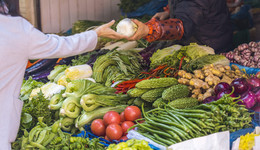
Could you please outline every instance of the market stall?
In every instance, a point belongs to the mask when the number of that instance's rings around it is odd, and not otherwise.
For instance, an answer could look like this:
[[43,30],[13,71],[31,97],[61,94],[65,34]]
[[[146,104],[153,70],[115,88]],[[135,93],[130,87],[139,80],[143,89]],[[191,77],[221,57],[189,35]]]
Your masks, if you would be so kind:
[[[258,149],[259,145],[255,141],[259,140],[260,110],[260,42],[256,41],[241,44],[231,52],[216,54],[213,48],[195,43],[184,45],[177,44],[173,41],[161,41],[149,43],[143,39],[135,41],[115,40],[100,38],[96,50],[84,54],[66,58],[29,60],[19,98],[24,101],[19,131],[16,141],[12,143],[12,149],[58,149],[67,150],[71,149],[108,150],[191,149],[243,149]],[[101,21],[80,20],[76,22],[70,30],[62,35],[66,36],[75,34],[105,23]],[[136,25],[129,19],[130,25],[119,20],[112,28],[120,33],[130,35],[135,32]],[[130,30],[124,31],[120,25],[129,26]]]

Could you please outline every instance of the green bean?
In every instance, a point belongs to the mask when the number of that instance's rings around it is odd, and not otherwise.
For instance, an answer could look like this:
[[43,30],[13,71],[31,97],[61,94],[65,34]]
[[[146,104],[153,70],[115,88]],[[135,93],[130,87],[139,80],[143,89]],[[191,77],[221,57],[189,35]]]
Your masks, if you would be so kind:
[[[152,121],[147,122],[152,125],[157,126],[161,128],[163,128],[167,130],[172,130],[170,131],[176,132],[174,129],[166,125],[159,123],[154,122]],[[179,142],[182,141],[176,134],[172,134],[173,137],[171,138],[173,138]]]
[[165,124],[174,126],[181,129],[185,131],[185,129],[181,124],[174,122],[169,122],[170,119],[167,120],[167,121],[153,117],[152,119],[151,117],[152,120]]
[[168,145],[168,146],[173,144],[175,143],[170,142],[165,139],[161,138],[161,137],[154,133],[153,132],[153,136],[159,141]]
[[171,135],[170,135],[166,133],[162,132],[152,129],[149,128],[144,126],[145,125],[141,124],[138,123],[140,126],[141,127],[148,131],[152,133],[156,133],[160,135],[163,135],[167,137],[171,138]]
[[160,144],[161,145],[166,146],[168,145],[164,143],[159,141],[156,139],[154,139],[156,138],[151,135],[146,133],[136,131],[138,132],[138,133],[148,138],[156,143]]
[[208,127],[203,121],[196,119],[192,118],[188,118],[189,120],[197,124],[203,128],[208,128]]
[[172,112],[176,114],[180,115],[184,117],[200,118],[208,118],[208,116],[204,114],[194,113],[179,112],[173,110],[169,110]]
[[173,107],[169,105],[168,105],[171,109],[179,112],[193,113],[206,113],[207,111],[199,109],[178,109]]
[[202,129],[200,128],[195,124],[186,118],[180,115],[176,114],[179,118],[184,120],[185,121],[191,126],[194,128],[195,128],[200,131]]

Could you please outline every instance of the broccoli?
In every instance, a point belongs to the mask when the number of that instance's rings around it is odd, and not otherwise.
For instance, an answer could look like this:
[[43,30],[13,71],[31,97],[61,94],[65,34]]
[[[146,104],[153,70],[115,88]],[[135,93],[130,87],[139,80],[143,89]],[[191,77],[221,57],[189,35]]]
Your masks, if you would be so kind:
[[175,100],[175,99],[187,97],[189,95],[190,91],[188,87],[188,86],[180,84],[176,84],[178,85],[174,85],[170,87],[165,90],[164,91],[162,94],[162,98],[169,101]]

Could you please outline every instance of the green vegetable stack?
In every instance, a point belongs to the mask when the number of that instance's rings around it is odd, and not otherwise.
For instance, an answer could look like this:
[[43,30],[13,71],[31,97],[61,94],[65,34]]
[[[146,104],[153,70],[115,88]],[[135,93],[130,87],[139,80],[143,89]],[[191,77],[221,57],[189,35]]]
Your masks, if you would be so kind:
[[162,65],[166,65],[173,68],[177,68],[181,67],[184,70],[191,72],[197,69],[200,69],[207,65],[212,64],[218,64],[229,65],[229,60],[221,55],[215,55],[214,49],[210,47],[202,45],[199,45],[195,43],[190,43],[190,45],[185,46],[175,45],[160,50],[160,49],[155,52],[150,59],[151,61],[150,66],[151,68],[155,68],[158,66]]
[[153,109],[147,112],[143,112],[145,123],[138,123],[129,129],[136,127],[138,127],[137,132],[149,138],[155,142],[162,145],[167,146],[183,141],[193,138],[199,137],[214,133],[228,130],[231,132],[237,131],[237,130],[250,127],[251,119],[250,114],[244,105],[237,105],[238,98],[234,98],[229,95],[225,95],[217,101],[212,102],[208,104],[203,104],[196,106],[192,108],[184,109],[178,109],[173,107],[169,105],[164,105],[167,107]]
[[145,104],[150,103],[155,107],[160,107],[168,103],[172,106],[178,108],[187,108],[192,107],[199,104],[197,99],[188,97],[190,93],[190,91],[186,85],[178,84],[177,78],[173,78],[167,77],[165,78],[156,78],[145,80],[142,81],[136,84],[136,88],[130,90],[126,93],[131,97],[137,98],[132,103],[140,107],[144,102]]
[[128,80],[136,78],[140,73],[141,69],[140,65],[141,57],[137,52],[132,51],[128,50],[124,51],[116,51],[116,50],[103,55],[98,57],[98,58],[94,64],[93,69],[93,76],[92,76],[95,80],[96,82],[104,84],[107,86],[111,86],[113,82],[120,81]]
[[93,138],[95,139],[89,140],[88,138],[76,137],[72,137],[71,134],[63,132],[62,131],[59,126],[59,121],[55,122],[52,126],[48,126],[43,122],[43,118],[41,117],[37,119],[39,120],[38,124],[28,133],[25,129],[23,137],[19,138],[17,142],[14,144],[13,142],[12,148],[15,150],[26,149],[30,150],[28,149],[54,150],[58,149],[65,150],[75,150],[73,149],[90,150],[94,149],[97,150],[105,150],[104,146],[100,143],[99,144],[99,139]]

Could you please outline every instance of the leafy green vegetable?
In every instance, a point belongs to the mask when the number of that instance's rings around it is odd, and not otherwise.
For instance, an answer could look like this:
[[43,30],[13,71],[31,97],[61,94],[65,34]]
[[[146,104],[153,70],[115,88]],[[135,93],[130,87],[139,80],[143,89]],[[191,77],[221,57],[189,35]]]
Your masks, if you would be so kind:
[[20,97],[19,98],[24,101],[24,100],[28,100],[33,89],[39,87],[40,87],[45,84],[43,82],[39,82],[35,80],[32,79],[32,77],[30,77],[26,80],[23,80],[23,82],[20,93]]
[[229,65],[230,62],[225,56],[221,55],[207,55],[200,57],[196,59],[192,60],[187,64],[183,66],[183,69],[187,71],[192,72],[194,70],[200,69],[204,67],[205,65],[214,64],[212,65],[220,64],[225,65],[223,66]]
[[151,64],[150,62],[150,67],[153,68],[158,67],[156,66],[167,64],[169,66],[175,65],[175,64],[179,62],[177,61],[179,60],[175,59],[172,58],[176,58],[176,53],[183,47],[180,45],[172,45],[174,46],[167,47],[161,50],[160,49],[155,52],[150,58]]
[[118,51],[114,50],[104,55],[98,57],[98,58],[94,64],[93,69],[93,77],[97,83],[105,83],[106,86],[111,86],[113,82],[124,80],[137,77],[139,74],[141,70],[141,66],[139,62],[141,61],[141,56],[136,52],[130,50],[122,51]]
[[66,97],[71,97],[69,96],[81,98],[81,96],[86,95],[84,94],[89,94],[106,95],[112,95],[114,94],[116,90],[113,88],[104,86],[104,85],[97,83],[95,83],[89,80],[84,79],[81,79],[77,80],[72,80],[72,81],[68,83],[65,93],[63,93],[63,96]]
[[67,97],[62,104],[62,106],[60,110],[60,116],[64,117],[77,118],[80,114],[81,110],[81,106],[79,100],[80,102],[80,98],[75,97],[71,96],[72,97]]
[[72,128],[74,125],[74,121],[75,119],[67,117],[63,118],[60,120],[60,125],[61,129],[65,131],[70,132]]
[[82,20],[78,20],[80,21],[76,21],[73,25],[72,30],[72,34],[80,33],[85,31],[92,27],[97,26],[99,26],[105,23],[106,22],[98,21]]
[[119,95],[121,94],[114,95],[102,95],[90,94],[86,94],[81,97],[80,103],[82,107],[85,111],[92,111],[98,107],[103,106],[103,107],[112,106],[123,105],[127,104],[127,101],[131,98],[127,96],[129,95]]
[[214,49],[210,47],[202,45],[199,45],[195,43],[190,43],[190,45],[182,47],[182,49],[186,50],[186,57],[187,57],[191,60],[196,59],[203,56],[210,54],[215,54]]
[[23,105],[21,121],[18,136],[19,138],[23,133],[23,129],[30,130],[36,125],[38,118],[39,117],[43,117],[44,122],[48,125],[52,125],[57,119],[58,121],[58,111],[52,111],[48,109],[49,102],[50,101],[46,99],[42,93],[43,92],[40,92],[37,97],[34,97],[30,100],[28,100],[24,101],[24,105]]
[[71,65],[73,66],[86,64],[90,59],[92,55],[98,54],[98,51],[96,50],[89,52],[79,55],[75,56],[74,60],[73,58],[72,61]]
[[65,65],[58,65],[54,67],[54,68],[50,73],[47,78],[51,81],[53,81],[61,72],[65,71],[65,69],[69,66]]
[[48,108],[51,110],[57,110],[61,108],[64,98],[63,98],[61,93],[57,93],[59,94],[56,94],[53,96],[52,97],[49,104]]

